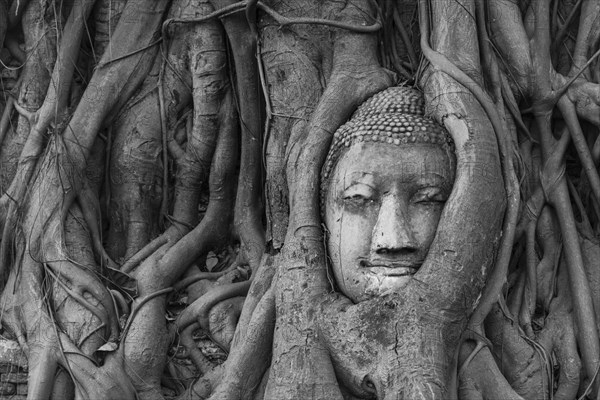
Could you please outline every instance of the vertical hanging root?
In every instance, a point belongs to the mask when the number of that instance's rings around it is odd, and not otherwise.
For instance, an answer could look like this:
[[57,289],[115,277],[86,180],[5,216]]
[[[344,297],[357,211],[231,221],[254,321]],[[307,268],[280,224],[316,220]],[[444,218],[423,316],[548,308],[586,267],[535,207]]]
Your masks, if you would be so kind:
[[521,308],[519,321],[527,336],[533,339],[534,335],[531,322],[531,318],[534,313],[537,299],[537,267],[538,261],[535,248],[535,243],[537,219],[530,222],[527,228],[526,245],[526,282],[523,294],[523,299]]
[[[232,184],[236,175],[236,158],[238,151],[237,127],[235,119],[236,115],[232,102],[231,92],[229,90],[225,95],[219,112],[220,118],[219,134],[215,153],[211,164],[209,182],[210,199],[205,216],[199,224],[190,232],[179,240],[160,256],[160,273],[148,277],[143,274],[147,268],[153,268],[152,263],[142,264],[136,271],[136,275],[139,279],[153,281],[152,285],[157,285],[163,287],[171,286],[188,268],[197,258],[206,253],[213,247],[222,245],[229,237],[229,229],[234,199],[235,188]],[[163,235],[169,235],[168,231]]]
[[91,238],[91,243],[94,253],[96,262],[101,266],[101,271],[105,274],[104,278],[107,280],[109,279],[107,267],[116,271],[120,268],[111,258],[106,251],[103,245],[100,231],[101,217],[100,205],[96,193],[85,183],[78,196],[78,201]]
[[[193,36],[190,50],[193,103],[193,116],[187,120],[192,124],[188,132],[185,153],[179,161],[175,187],[175,194],[173,214],[175,220],[194,226],[198,224],[198,215],[197,208],[202,188],[209,176],[209,171],[215,148],[220,127],[226,119],[236,118],[229,106],[233,100],[227,74],[227,67],[225,35],[221,26],[217,21],[213,20],[198,24]],[[204,11],[208,12],[212,10],[207,0]]]
[[547,353],[555,355],[557,362],[560,367],[558,379],[558,386],[553,398],[556,400],[566,400],[576,398],[579,387],[581,371],[581,361],[577,349],[577,342],[575,337],[571,298],[569,286],[567,283],[566,268],[563,262],[559,272],[560,277],[557,281],[557,295],[552,301],[549,308],[549,312],[546,318],[544,327],[538,336],[539,343],[545,348]]
[[[234,225],[241,242],[242,250],[253,271],[257,271],[265,246],[265,233],[262,223],[262,217],[263,207],[261,198],[262,188],[262,160],[261,156],[262,146],[262,115],[258,68],[256,57],[256,35],[252,35],[252,29],[243,15],[238,14],[226,18],[223,22],[227,33],[232,50],[236,74],[238,92],[237,103],[239,110],[242,134],[240,172],[235,209]],[[230,1],[213,1],[221,7]]]
[[578,119],[574,104],[564,95],[559,101],[558,106],[564,118],[570,133],[573,143],[575,146],[583,167],[584,172],[588,178],[596,203],[600,205],[600,178],[585,137]]
[[261,265],[257,273],[253,275],[253,282],[250,287],[248,294],[245,300],[232,343],[232,349],[235,349],[237,344],[243,345],[246,341],[246,334],[248,325],[256,307],[266,292],[271,287],[271,283],[276,269],[274,263],[273,257],[269,255],[264,255]]
[[[32,127],[19,159],[19,167],[11,185],[2,198],[8,197],[14,200],[9,207],[7,224],[12,228],[17,225],[17,205],[23,201],[38,160],[44,148],[45,142],[44,136],[52,120],[56,118],[55,111],[65,109],[75,66],[75,61],[79,53],[79,49],[86,20],[94,4],[94,0],[84,0],[75,4],[65,26],[60,45],[56,62],[46,97],[43,104],[31,120]],[[7,244],[10,240],[12,232],[4,229],[2,243],[0,249],[0,263],[4,265],[10,262],[7,257],[8,249]],[[0,283],[3,278],[0,272]]]
[[[192,231],[178,240],[167,249],[147,258],[137,269],[135,273],[142,296],[150,294],[165,287],[171,286],[189,267],[197,258],[211,249],[228,241],[233,208],[238,149],[237,127],[234,119],[236,115],[233,107],[231,95],[227,94],[224,98],[220,111],[221,121],[217,143],[210,170],[209,184],[210,196],[208,207],[203,219]],[[163,299],[154,299],[146,303],[139,311],[123,341],[125,359],[130,376],[138,386],[148,387],[138,378],[142,376],[152,381],[152,385],[159,385],[164,359],[154,359],[152,364],[139,355],[153,353],[164,350],[168,342],[167,333],[161,330],[157,335],[157,326],[164,327],[164,313],[165,303]]]
[[[585,274],[579,238],[572,209],[565,177],[560,175],[557,181],[541,183],[546,185],[545,191],[556,212],[563,238],[563,243],[569,274],[575,319],[577,326],[577,339],[580,349],[586,374],[590,378],[594,375],[600,363],[600,341],[597,330],[596,317],[594,313],[591,292],[588,280]],[[536,121],[542,140],[542,149],[545,160],[551,156],[551,144],[554,140],[551,131],[549,115],[541,115],[536,117]],[[597,382],[594,390],[597,390]]]

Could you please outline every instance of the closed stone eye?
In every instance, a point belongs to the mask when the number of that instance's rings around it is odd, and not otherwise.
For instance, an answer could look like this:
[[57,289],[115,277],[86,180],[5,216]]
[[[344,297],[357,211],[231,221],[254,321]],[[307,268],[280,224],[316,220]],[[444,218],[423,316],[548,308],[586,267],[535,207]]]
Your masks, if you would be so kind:
[[412,202],[417,203],[435,203],[444,202],[448,199],[446,195],[441,188],[433,187],[423,189],[419,190],[412,198]]

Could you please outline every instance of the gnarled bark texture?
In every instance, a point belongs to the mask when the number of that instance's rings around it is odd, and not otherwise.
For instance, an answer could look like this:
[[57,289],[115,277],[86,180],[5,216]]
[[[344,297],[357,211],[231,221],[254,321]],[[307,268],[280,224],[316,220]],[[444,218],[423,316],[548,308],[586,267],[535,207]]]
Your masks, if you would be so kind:
[[[35,399],[300,399],[531,399],[597,399],[600,394],[600,175],[600,6],[598,1],[352,0],[0,0],[0,319],[0,398],[13,395]],[[339,292],[328,267],[319,199],[320,172],[335,130],[370,96],[397,83],[416,86],[426,95],[426,114],[448,129],[456,146],[456,179],[425,262],[404,290],[355,304]]]

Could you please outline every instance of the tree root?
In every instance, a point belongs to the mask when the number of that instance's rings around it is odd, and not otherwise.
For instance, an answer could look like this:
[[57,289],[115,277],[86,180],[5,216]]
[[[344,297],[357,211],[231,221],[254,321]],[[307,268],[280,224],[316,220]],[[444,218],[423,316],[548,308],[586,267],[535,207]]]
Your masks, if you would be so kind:
[[[200,25],[195,29],[190,51],[191,60],[198,60],[200,56],[204,62],[193,62],[190,66],[192,81],[193,107],[193,116],[188,119],[191,124],[187,137],[186,149],[185,154],[179,163],[176,181],[173,214],[175,219],[196,227],[198,221],[197,207],[202,187],[209,177],[209,171],[217,140],[219,130],[228,119],[235,119],[233,108],[232,90],[227,79],[227,68],[225,35],[221,26],[215,20]],[[212,10],[210,4],[207,0],[203,6],[206,14]]]
[[[250,263],[252,281],[216,286],[195,302],[192,288],[188,292],[190,304],[173,325],[203,375],[187,394],[205,399],[454,396],[455,387],[447,383],[459,358],[462,397],[478,400],[553,396],[552,368],[559,367],[556,399],[571,399],[582,394],[598,397],[600,367],[598,246],[600,179],[595,165],[600,157],[600,139],[591,152],[578,117],[600,127],[597,61],[600,30],[592,24],[598,20],[600,7],[594,2],[428,0],[432,15],[422,7],[422,27],[432,20],[435,28],[423,35],[425,53],[431,47],[447,57],[434,59],[426,73],[418,75],[431,101],[429,112],[449,129],[457,145],[458,175],[429,256],[405,292],[357,305],[328,294],[333,290],[328,276],[317,200],[320,169],[333,133],[365,98],[393,83],[380,65],[374,32],[382,26],[368,0],[328,1],[306,0],[303,7],[287,0],[271,5],[258,0],[129,0],[108,51],[91,77],[74,69],[96,62],[75,62],[90,46],[81,42],[94,0],[54,4],[52,1],[13,0],[10,15],[0,13],[0,25],[7,21],[14,28],[26,8],[23,33],[28,54],[22,54],[14,34],[5,44],[30,68],[23,72],[19,102],[9,106],[0,121],[0,145],[16,109],[20,128],[5,139],[8,153],[22,155],[10,189],[0,200],[0,287],[8,273],[8,285],[3,292],[3,325],[30,356],[30,399],[75,395],[77,398],[161,398],[159,375],[163,372],[169,341],[165,313],[166,294],[195,280],[219,277],[221,273],[205,273],[178,281],[200,255],[230,243],[232,227],[241,241],[241,263]],[[122,254],[103,245],[99,198],[85,182],[99,129],[112,124],[118,111],[143,81],[145,85],[126,113],[160,100],[164,224],[172,223],[160,237],[143,247],[156,233],[145,227],[130,230],[121,271],[134,272],[141,297],[135,298],[134,289],[119,291],[113,269]],[[230,298],[249,289],[226,367],[215,367],[195,348],[192,331],[199,323],[223,349],[230,340],[242,297]],[[417,68],[414,53],[410,65],[396,55],[396,42],[408,42],[396,9],[380,47],[395,46],[380,53],[394,69]],[[163,58],[153,65],[161,67],[158,98],[154,81],[146,78],[160,39],[156,37],[167,6],[173,11],[190,8],[163,23]],[[471,327],[478,332],[485,317],[493,348],[484,346],[484,339],[464,343],[462,351],[454,351],[471,313]],[[59,49],[50,87],[41,106],[29,98],[45,86],[40,60],[53,58],[51,48]],[[575,48],[570,74],[560,75],[569,61],[552,59],[553,38]],[[578,179],[564,160],[571,138],[586,175]],[[185,135],[172,132],[193,94],[193,123]],[[168,149],[177,157],[173,215],[169,215],[170,193]],[[550,125],[557,102],[567,127],[556,141]],[[199,224],[198,200],[208,177],[210,191],[208,210]],[[537,125],[532,128],[520,116],[517,103],[531,102]],[[267,236],[264,231],[262,157],[267,171]],[[528,157],[523,165],[513,152],[518,130]],[[235,65],[229,69],[222,24],[226,26]],[[59,46],[49,46],[48,54],[36,53],[55,33],[62,38]],[[520,210],[518,173],[525,184],[526,208]],[[568,23],[581,13],[576,43]],[[120,336],[119,318],[133,309]],[[105,139],[116,154],[120,146],[110,134]],[[493,274],[488,274],[501,239],[500,252]],[[224,326],[222,334],[214,333],[216,315]],[[535,164],[540,139],[544,164]],[[502,228],[503,194],[509,203]],[[241,165],[236,126],[241,123]],[[458,32],[473,40],[451,42]],[[62,12],[72,11],[64,31]],[[570,13],[561,28],[562,7]],[[265,47],[256,51],[257,40],[265,39]],[[559,266],[563,246],[567,263]],[[227,73],[238,83],[230,89]],[[260,106],[267,101],[267,121]],[[105,168],[105,188],[112,188]],[[81,228],[81,238],[74,239],[74,230]],[[393,0],[380,0],[388,10]],[[239,119],[233,104],[237,94]],[[205,21],[198,25],[171,24]],[[223,313],[228,303],[235,312]],[[131,285],[127,274],[117,275]],[[487,291],[479,297],[487,277]],[[207,4],[225,5],[217,10]]]
[[182,344],[185,348],[189,357],[200,372],[200,376],[204,376],[215,368],[215,365],[208,360],[197,347],[196,343],[193,339],[192,334],[198,327],[195,323],[186,328],[181,332],[179,336]]
[[177,332],[181,332],[186,328],[197,321],[200,327],[208,332],[210,327],[209,320],[209,313],[216,304],[225,300],[239,296],[245,296],[251,284],[251,281],[244,281],[222,286],[215,287],[186,308],[177,318],[172,327],[173,333]]
[[[590,288],[585,273],[580,245],[564,174],[553,188],[545,190],[549,197],[550,202],[556,211],[563,238],[563,242],[569,273],[577,329],[577,339],[582,355],[583,363],[588,377],[593,376],[600,361],[600,341],[597,330],[596,317],[594,313]],[[544,156],[547,160],[550,153],[550,143],[554,140],[551,133],[549,116],[540,115],[536,119],[542,140],[542,148]]]
[[[433,66],[447,74],[455,81],[469,90],[475,97],[485,112],[494,130],[502,164],[502,171],[508,207],[504,221],[503,230],[498,256],[493,269],[483,292],[482,297],[472,315],[469,324],[470,328],[479,334],[483,334],[482,326],[483,321],[500,294],[505,278],[510,259],[520,203],[520,191],[513,164],[513,156],[510,137],[507,137],[508,127],[502,121],[496,107],[491,99],[477,82],[446,57],[443,52],[453,52],[451,47],[434,50],[429,46],[429,16],[427,0],[419,0],[419,8],[421,27],[421,46],[423,53]],[[465,63],[465,68],[481,67],[468,64],[477,63],[471,48]],[[445,21],[444,14],[435,15],[436,20]],[[464,139],[454,137],[457,148]],[[466,108],[472,114],[476,114],[475,110]],[[478,74],[479,70],[474,70],[471,74]],[[454,133],[448,125],[449,132]]]
[[212,339],[219,347],[229,353],[231,345],[243,306],[245,298],[244,296],[239,296],[220,302],[211,309],[209,316],[210,323],[209,332]]
[[[496,364],[487,347],[484,347],[474,355],[471,361],[462,368],[459,377],[460,381],[459,394],[459,398],[463,400],[494,400],[498,399],[509,400],[523,400],[527,397],[521,397],[513,390],[497,367]],[[472,352],[473,344],[469,345],[464,345],[460,353]]]
[[[49,261],[43,264],[52,271],[54,276],[59,280],[66,280],[69,284],[71,288],[65,288],[69,294],[99,318],[109,329],[108,341],[112,342],[116,341],[119,336],[118,320],[110,293],[99,278],[93,274],[80,267],[75,266],[72,262],[68,261]],[[92,295],[99,302],[99,306],[95,306],[85,299],[85,293]]]
[[103,246],[101,236],[100,221],[101,217],[100,212],[100,205],[97,197],[92,190],[87,184],[85,184],[78,195],[78,202],[80,206],[92,240],[92,245],[96,258],[97,263],[103,267],[108,267],[116,270],[119,269],[117,265],[109,256]]
[[[19,159],[19,167],[11,185],[3,197],[8,196],[18,203],[23,200],[39,158],[44,148],[45,142],[44,138],[52,120],[58,117],[55,114],[56,109],[65,109],[66,103],[75,66],[73,61],[77,58],[85,22],[94,4],[94,0],[86,0],[76,3],[65,26],[54,69],[44,102],[38,111],[32,114],[15,104],[16,109],[26,113],[25,117],[30,121],[31,129]],[[7,262],[6,255],[6,243],[11,241],[9,232],[3,232],[3,241],[0,256],[1,263]],[[16,204],[12,203],[9,209],[7,224],[13,227],[16,223]]]
[[134,395],[128,379],[117,364],[110,362],[105,363],[104,367],[99,368],[73,344],[66,334],[60,332],[55,327],[55,323],[50,316],[50,309],[46,307],[42,290],[42,270],[40,264],[27,256],[22,263],[21,277],[18,282],[19,288],[18,292],[23,306],[22,311],[28,342],[27,349],[30,365],[28,385],[29,397],[37,399],[48,399],[54,383],[54,372],[58,364],[72,372],[72,376],[75,380],[75,386],[77,394],[81,398],[90,398],[92,392],[94,398],[115,399],[132,399]]
[[536,181],[536,185],[525,205],[525,212],[522,213],[521,220],[517,229],[519,233],[514,236],[518,238],[525,232],[526,228],[531,221],[537,219],[541,213],[543,208],[547,201],[546,194],[546,190],[552,189],[563,173],[563,162],[570,140],[570,135],[564,134],[553,144],[548,156],[543,163],[543,169],[539,170],[540,181]]
[[156,252],[169,242],[169,238],[168,235],[161,235],[153,240],[127,260],[121,267],[121,271],[125,273],[131,272],[137,267],[145,260]]
[[494,357],[498,362],[498,366],[504,378],[520,396],[527,399],[532,398],[546,398],[549,394],[549,382],[545,373],[546,364],[534,347],[533,343],[520,328],[517,323],[504,314],[497,304],[490,313],[485,324],[486,333],[493,344]]
[[[220,123],[217,145],[211,166],[209,182],[210,198],[206,214],[202,220],[193,230],[183,237],[177,228],[170,229],[162,235],[182,238],[168,245],[142,262],[135,272],[141,295],[145,296],[173,284],[189,267],[198,257],[226,241],[229,236],[229,226],[232,216],[233,205],[237,147],[236,127],[231,118],[236,116],[227,95],[221,109],[224,120]],[[140,389],[147,391],[159,385],[164,363],[163,356],[155,357],[151,354],[163,354],[167,352],[168,338],[164,321],[165,301],[160,299],[154,299],[139,311],[139,315],[133,322],[126,338],[125,357],[130,375]],[[140,376],[146,377],[141,381]],[[150,382],[149,386],[144,381]]]
[[214,400],[240,400],[253,399],[254,394],[261,382],[265,370],[269,367],[271,359],[271,350],[275,321],[275,302],[274,291],[271,287],[265,293],[257,304],[246,328],[246,340],[240,342],[232,350],[225,364],[224,375],[220,384],[210,398]]
[[572,141],[576,148],[583,167],[583,169],[589,181],[593,195],[597,203],[600,204],[600,177],[595,164],[592,158],[591,153],[579,122],[574,104],[564,96],[558,103],[558,107],[565,119]]
[[[319,182],[320,168],[324,161],[333,133],[366,98],[392,84],[390,76],[380,67],[377,58],[374,35],[358,35],[343,31],[337,31],[333,43],[334,51],[333,66],[327,86],[306,127],[293,132],[288,141],[286,171],[289,190],[290,217],[282,260],[283,264],[275,290],[277,313],[277,327],[274,337],[275,346],[269,378],[265,391],[265,398],[316,398],[339,399],[341,395],[329,356],[314,331],[315,317],[315,299],[329,291],[329,283],[327,279],[320,220],[318,186],[313,183]],[[338,13],[347,21],[368,23],[366,20],[373,10],[364,2],[350,4]],[[297,365],[306,373],[297,374],[286,366]],[[296,100],[288,97],[291,104]]]
[[[235,207],[234,222],[235,229],[240,239],[242,252],[253,271],[258,269],[265,247],[265,234],[262,224],[262,214],[263,208],[261,195],[262,189],[262,165],[261,160],[262,152],[261,117],[262,113],[258,70],[255,57],[256,49],[256,36],[252,35],[250,26],[242,15],[234,15],[224,18],[223,22],[232,50],[238,90],[236,104],[238,108],[242,135],[240,169]],[[231,0],[211,0],[217,9],[229,4]]]
[[4,42],[8,25],[8,7],[7,0],[0,0],[0,49],[4,47]]
[[219,272],[199,272],[185,278],[176,283],[173,287],[174,291],[178,291],[182,290],[195,283],[202,280],[216,280],[221,277],[225,275],[228,271],[223,271]]
[[539,342],[544,348],[548,354],[554,353],[560,369],[558,380],[558,385],[553,397],[556,400],[564,400],[576,398],[579,389],[581,369],[581,361],[577,349],[577,343],[574,330],[574,323],[572,313],[572,307],[570,299],[569,288],[566,282],[564,263],[557,282],[558,290],[558,295],[552,301],[548,315],[546,319],[544,328],[539,335]]
[[241,345],[246,342],[246,335],[249,324],[255,309],[267,291],[271,286],[274,274],[276,269],[274,263],[273,256],[265,255],[258,270],[253,279],[243,306],[242,312],[238,321],[238,325],[231,345],[234,350],[238,344]]
[[[315,18],[291,18],[283,16],[270,7],[260,1],[250,0],[225,5],[221,5],[219,9],[208,15],[199,18],[185,19],[173,19],[165,21],[163,26],[167,26],[172,23],[194,23],[203,22],[212,19],[225,17],[235,13],[247,10],[249,5],[254,4],[255,8],[259,8],[272,17],[276,22],[282,26],[287,26],[296,24],[321,25],[362,33],[374,33],[381,29],[381,22],[377,20],[370,25],[365,26],[346,23],[339,21]],[[215,0],[217,5],[221,0]]]
[[[13,96],[9,96],[5,104],[0,121],[0,146],[3,142],[9,129],[9,126],[13,109],[15,109],[16,100]],[[22,75],[19,77],[19,81],[16,86],[17,88],[20,87],[20,82]]]
[[546,206],[542,211],[539,217],[537,234],[543,254],[542,258],[537,266],[537,276],[538,286],[537,303],[543,305],[545,311],[547,311],[554,296],[556,279],[560,255],[562,247],[557,230],[554,225],[555,217],[554,212]]

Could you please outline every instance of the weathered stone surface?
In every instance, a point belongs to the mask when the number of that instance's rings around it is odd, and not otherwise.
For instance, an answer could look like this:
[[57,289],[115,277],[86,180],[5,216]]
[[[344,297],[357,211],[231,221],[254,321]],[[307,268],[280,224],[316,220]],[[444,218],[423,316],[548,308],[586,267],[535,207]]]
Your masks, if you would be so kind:
[[2,382],[7,382],[17,384],[27,384],[28,374],[26,373],[16,372],[18,373],[12,373],[2,374],[1,377]]
[[0,395],[10,395],[15,394],[16,390],[16,388],[14,384],[5,381],[4,379],[4,375],[3,375],[1,376],[0,377]]
[[8,364],[17,366],[26,370],[27,368],[27,360],[18,343],[15,341],[4,339],[0,339],[0,365],[6,365]]
[[27,395],[28,385],[24,383],[22,384],[20,384],[16,385],[16,394],[19,395]]

